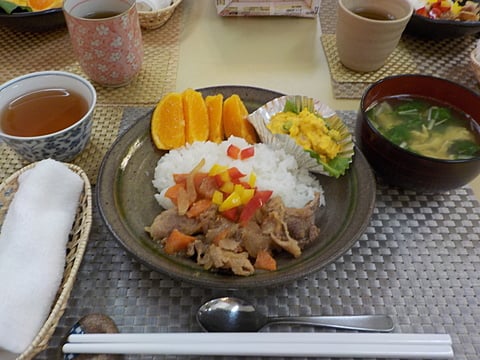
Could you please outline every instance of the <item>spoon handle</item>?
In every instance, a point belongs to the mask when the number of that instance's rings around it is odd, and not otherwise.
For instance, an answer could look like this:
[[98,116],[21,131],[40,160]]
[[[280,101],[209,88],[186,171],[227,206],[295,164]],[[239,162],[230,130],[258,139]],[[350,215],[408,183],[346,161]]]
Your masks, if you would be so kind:
[[388,315],[348,315],[344,316],[299,316],[277,317],[272,317],[268,319],[267,325],[273,323],[278,323],[319,326],[325,327],[364,331],[387,332],[393,331],[394,326],[393,321]]

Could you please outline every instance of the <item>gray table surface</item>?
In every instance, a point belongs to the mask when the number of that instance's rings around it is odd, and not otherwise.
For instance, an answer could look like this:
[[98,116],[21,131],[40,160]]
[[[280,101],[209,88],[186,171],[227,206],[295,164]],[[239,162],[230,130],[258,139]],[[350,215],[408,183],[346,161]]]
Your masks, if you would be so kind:
[[[440,194],[423,194],[391,187],[379,182],[377,189],[376,207],[366,231],[349,251],[322,270],[283,286],[236,291],[235,295],[251,300],[260,310],[269,315],[297,315],[386,313],[394,318],[397,332],[434,333],[446,333],[451,335],[454,345],[455,359],[479,360],[480,354],[480,205],[470,188],[466,187]],[[85,256],[65,312],[47,350],[38,355],[37,359],[54,359],[58,357],[58,348],[70,327],[82,317],[91,313],[103,313],[113,317],[121,332],[166,332],[201,331],[195,320],[195,312],[202,302],[213,297],[227,295],[231,292],[193,286],[188,283],[174,280],[163,274],[150,270],[133,259],[123,250],[106,228],[95,207],[91,235]],[[145,109],[129,109],[123,118],[122,131],[146,111]],[[304,326],[295,327],[280,325],[271,331],[327,331]],[[352,126],[355,112],[340,112],[341,116]],[[157,356],[129,356],[133,359],[172,358]]]

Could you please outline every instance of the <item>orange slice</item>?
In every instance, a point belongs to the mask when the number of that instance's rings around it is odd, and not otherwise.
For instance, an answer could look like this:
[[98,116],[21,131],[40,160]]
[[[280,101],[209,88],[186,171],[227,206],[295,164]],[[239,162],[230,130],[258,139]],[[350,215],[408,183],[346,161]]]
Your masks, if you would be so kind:
[[183,103],[182,94],[178,93],[169,93],[164,97],[163,97],[156,107],[153,113],[151,123],[151,133],[153,141],[157,148],[160,149],[167,150],[177,148],[185,144],[185,122],[183,110]]
[[191,143],[198,141],[207,141],[209,136],[209,121],[207,109],[203,97],[201,93],[192,89],[187,89],[182,93],[183,103],[183,109],[185,121],[185,138],[186,142]]
[[62,5],[63,1],[55,0],[27,0],[27,5],[32,8],[33,11],[40,11],[52,8],[58,8],[62,7]]
[[254,128],[247,119],[248,112],[242,100],[237,94],[233,94],[223,102],[223,115],[224,131],[226,137],[235,136],[244,138],[248,143],[253,144],[258,142],[258,137]]
[[209,120],[209,140],[213,142],[218,143],[222,142],[224,138],[223,119],[223,114],[222,116],[223,108],[223,94],[218,94],[216,95],[210,95],[205,98],[205,102],[207,109]]

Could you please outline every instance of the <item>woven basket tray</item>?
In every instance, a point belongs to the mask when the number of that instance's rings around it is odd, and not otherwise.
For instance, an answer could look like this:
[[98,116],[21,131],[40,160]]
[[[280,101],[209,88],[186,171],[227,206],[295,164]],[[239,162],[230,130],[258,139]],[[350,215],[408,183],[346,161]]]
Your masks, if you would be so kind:
[[161,9],[157,11],[138,11],[139,17],[140,26],[145,29],[155,29],[160,27],[166,23],[172,15],[177,7],[183,0],[173,0],[171,5],[165,8]]
[[[17,357],[17,360],[23,360],[32,359],[35,355],[44,350],[48,347],[48,343],[56,328],[60,319],[66,308],[68,299],[76,278],[76,275],[82,260],[85,251],[92,222],[92,201],[91,186],[88,177],[80,167],[72,164],[68,164],[69,169],[78,174],[84,180],[84,188],[80,198],[80,202],[70,236],[67,245],[66,261],[63,278],[50,313],[47,319],[37,335],[27,349]],[[0,186],[0,229],[8,210],[8,207],[14,197],[19,185],[17,180],[20,174],[36,165],[37,164],[33,163],[10,175]]]

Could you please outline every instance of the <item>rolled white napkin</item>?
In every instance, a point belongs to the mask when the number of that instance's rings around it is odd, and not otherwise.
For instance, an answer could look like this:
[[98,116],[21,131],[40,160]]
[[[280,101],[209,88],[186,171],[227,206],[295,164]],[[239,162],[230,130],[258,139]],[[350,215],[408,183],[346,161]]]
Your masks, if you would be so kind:
[[66,253],[66,245],[75,217],[83,187],[83,180],[79,175],[72,171],[63,163],[48,159],[36,164],[34,168],[27,170],[19,176],[19,187],[9,207],[2,226],[0,236],[0,347],[14,353],[22,353],[33,340],[47,318],[63,276]]

